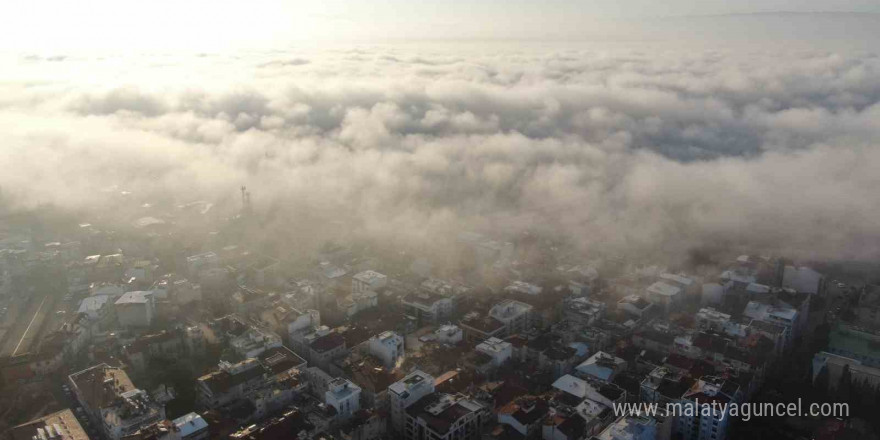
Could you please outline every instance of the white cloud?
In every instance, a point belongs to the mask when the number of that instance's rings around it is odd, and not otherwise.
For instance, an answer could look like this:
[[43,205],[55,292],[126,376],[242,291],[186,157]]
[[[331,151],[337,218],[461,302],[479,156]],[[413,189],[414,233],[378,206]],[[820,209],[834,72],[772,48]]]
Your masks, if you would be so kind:
[[240,184],[248,184],[260,209],[301,230],[323,231],[334,219],[358,223],[361,232],[423,240],[458,229],[489,227],[501,231],[545,230],[560,234],[584,249],[683,255],[695,246],[734,243],[828,257],[876,257],[880,236],[880,174],[880,82],[880,58],[870,54],[664,50],[660,51],[534,48],[424,51],[385,46],[359,48],[356,53],[329,50],[287,54],[243,52],[212,57],[148,56],[121,61],[117,58],[6,59],[0,102],[0,130],[5,134],[0,173],[3,194],[18,208],[48,202],[68,207],[99,206],[102,189],[116,184],[146,198],[172,193],[183,202],[201,197],[221,200],[233,198]]

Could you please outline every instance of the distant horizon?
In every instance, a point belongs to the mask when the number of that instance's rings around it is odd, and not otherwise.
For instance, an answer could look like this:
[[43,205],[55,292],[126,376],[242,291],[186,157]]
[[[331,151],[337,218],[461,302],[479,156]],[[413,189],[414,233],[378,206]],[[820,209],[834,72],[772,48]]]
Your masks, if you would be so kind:
[[[412,440],[419,438],[603,438],[735,440],[772,436],[877,438],[880,426],[880,165],[880,0],[271,0],[220,2],[205,0],[30,0],[5,7],[0,19],[0,396],[0,436],[109,439],[134,438],[342,438]],[[649,404],[666,401],[698,412],[656,411]],[[126,387],[82,392],[115,378]]]
[[[761,8],[730,8],[726,2],[695,2],[679,0],[659,6],[645,0],[601,1],[588,5],[557,0],[541,5],[521,0],[504,4],[494,0],[467,2],[434,0],[417,4],[395,0],[376,3],[346,1],[274,3],[269,0],[259,0],[247,9],[221,4],[209,4],[202,0],[186,0],[172,13],[162,8],[162,3],[142,5],[104,0],[91,0],[76,6],[55,0],[39,0],[19,7],[0,18],[0,51],[31,50],[82,50],[105,49],[128,50],[227,50],[235,48],[275,47],[298,43],[313,44],[385,42],[454,41],[647,41],[657,39],[688,41],[697,31],[700,38],[720,43],[745,39],[753,32],[760,32],[754,39],[822,40],[801,27],[791,28],[789,20],[818,20],[817,25],[832,38],[848,38],[853,45],[861,39],[879,40],[880,34],[873,25],[858,24],[862,20],[873,20],[880,16],[880,4],[855,0],[841,2],[838,9],[814,6],[812,2],[771,1]],[[702,21],[724,19],[725,28],[719,29]],[[835,20],[857,20],[844,26],[835,26]],[[681,28],[679,20],[691,20],[687,27]],[[761,24],[752,23],[750,19],[761,19]],[[769,25],[763,20],[780,20]]]

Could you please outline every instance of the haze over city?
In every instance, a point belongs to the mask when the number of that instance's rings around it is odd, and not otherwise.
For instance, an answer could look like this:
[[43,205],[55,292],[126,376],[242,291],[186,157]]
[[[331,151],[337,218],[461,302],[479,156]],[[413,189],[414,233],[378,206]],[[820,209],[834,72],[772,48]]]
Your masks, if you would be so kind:
[[[880,384],[878,259],[880,255],[880,7],[876,1],[516,0],[169,2],[36,0],[9,7],[0,19],[0,369],[9,396],[0,408],[0,437],[33,438],[31,419],[72,417],[89,439],[147,439],[148,424],[102,429],[107,411],[77,392],[77,377],[125,374],[131,390],[175,383],[159,419],[171,426],[198,419],[212,438],[263,438],[248,429],[282,414],[318,414],[299,397],[348,412],[325,399],[326,379],[365,386],[351,364],[379,357],[391,384],[419,374],[432,380],[452,370],[472,381],[471,389],[425,395],[484,416],[468,435],[560,439],[541,430],[564,423],[544,415],[530,428],[512,424],[474,388],[551,374],[547,387],[517,391],[554,415],[557,383],[599,387],[582,364],[621,358],[625,402],[647,403],[637,387],[657,371],[641,363],[649,350],[660,352],[652,367],[678,370],[670,355],[712,363],[713,374],[686,373],[689,386],[723,387],[717,376],[737,383],[730,402],[760,402],[775,394],[801,389],[809,398],[856,402],[850,384]],[[221,403],[203,395],[206,377],[240,368],[272,368],[261,352],[283,349],[304,363],[253,386],[289,397],[272,403],[245,392]],[[338,414],[303,431],[340,438],[417,438],[387,411],[390,399],[364,392],[357,407],[370,413],[358,423]],[[876,422],[859,419],[874,406],[860,405],[838,428],[831,416],[815,426],[733,424],[733,439],[761,432],[819,437],[837,428],[876,439]],[[468,357],[517,343],[583,349],[555,367],[534,352],[494,361],[491,369]],[[173,372],[151,373],[145,366],[165,359],[131,355],[172,334],[181,341]],[[594,439],[636,420],[616,413],[612,420],[589,419],[565,439]],[[708,334],[749,355],[716,357],[680,348]],[[652,438],[705,438],[682,427],[682,418],[653,419]],[[244,348],[226,333],[238,325],[265,336],[263,350]],[[347,345],[316,360],[314,340],[343,334]],[[389,362],[373,348],[398,339],[401,351]],[[228,406],[246,401],[257,409],[246,417],[231,416]],[[662,333],[676,344],[645,344],[642,332]],[[505,323],[495,334],[472,322],[496,318]],[[436,345],[464,360],[457,363],[434,359]],[[462,333],[461,341],[438,343],[450,325]],[[525,321],[498,319],[502,303]],[[775,346],[754,363],[764,336]],[[430,312],[419,309],[418,294],[435,301]],[[594,330],[609,333],[598,342],[583,335]],[[284,386],[293,377],[309,385],[303,389]],[[148,403],[163,400],[148,388]]]

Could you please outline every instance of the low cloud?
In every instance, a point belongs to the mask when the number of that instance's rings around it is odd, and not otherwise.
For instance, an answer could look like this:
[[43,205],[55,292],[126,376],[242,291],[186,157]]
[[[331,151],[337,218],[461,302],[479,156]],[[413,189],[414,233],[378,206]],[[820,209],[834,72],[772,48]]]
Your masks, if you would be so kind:
[[[5,134],[0,181],[6,201],[19,210],[47,202],[76,210],[101,204],[100,189],[119,186],[147,198],[170,194],[181,203],[197,199],[234,200],[239,186],[246,183],[260,212],[272,218],[279,230],[326,231],[328,222],[343,221],[361,233],[426,243],[463,229],[517,233],[540,230],[564,238],[585,252],[613,252],[680,257],[696,247],[733,244],[811,257],[877,258],[880,241],[880,81],[880,58],[873,54],[784,51],[726,51],[557,49],[472,49],[466,54],[441,49],[417,53],[377,45],[352,51],[319,51],[302,54],[248,53],[213,57],[147,56],[133,67],[114,59],[66,59],[65,68],[102,72],[103,80],[46,75],[39,84],[5,81],[0,100],[0,130]],[[18,58],[14,63],[22,75],[35,67]]]

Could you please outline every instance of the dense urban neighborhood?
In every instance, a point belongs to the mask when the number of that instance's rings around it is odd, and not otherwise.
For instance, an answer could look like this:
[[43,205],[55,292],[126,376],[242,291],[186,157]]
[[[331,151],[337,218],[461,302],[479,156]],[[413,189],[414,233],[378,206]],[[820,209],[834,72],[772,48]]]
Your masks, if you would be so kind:
[[[876,438],[880,375],[880,292],[875,271],[855,264],[798,261],[736,248],[696,254],[687,265],[645,260],[636,255],[581,255],[561,237],[505,236],[467,231],[448,237],[456,254],[441,256],[343,235],[311,252],[252,238],[262,223],[243,187],[240,207],[223,216],[208,201],[160,208],[144,204],[142,214],[123,226],[83,218],[51,217],[45,212],[5,213],[0,232],[0,431],[12,440],[369,439],[445,440],[482,439],[607,440],[769,438],[811,439]],[[845,414],[774,416],[743,420],[730,413],[731,404],[797,402],[848,403]],[[660,404],[660,410],[622,413],[623,404]],[[698,411],[668,412],[668,403]],[[701,405],[719,405],[720,411],[700,412]],[[199,234],[182,224],[204,224]]]

